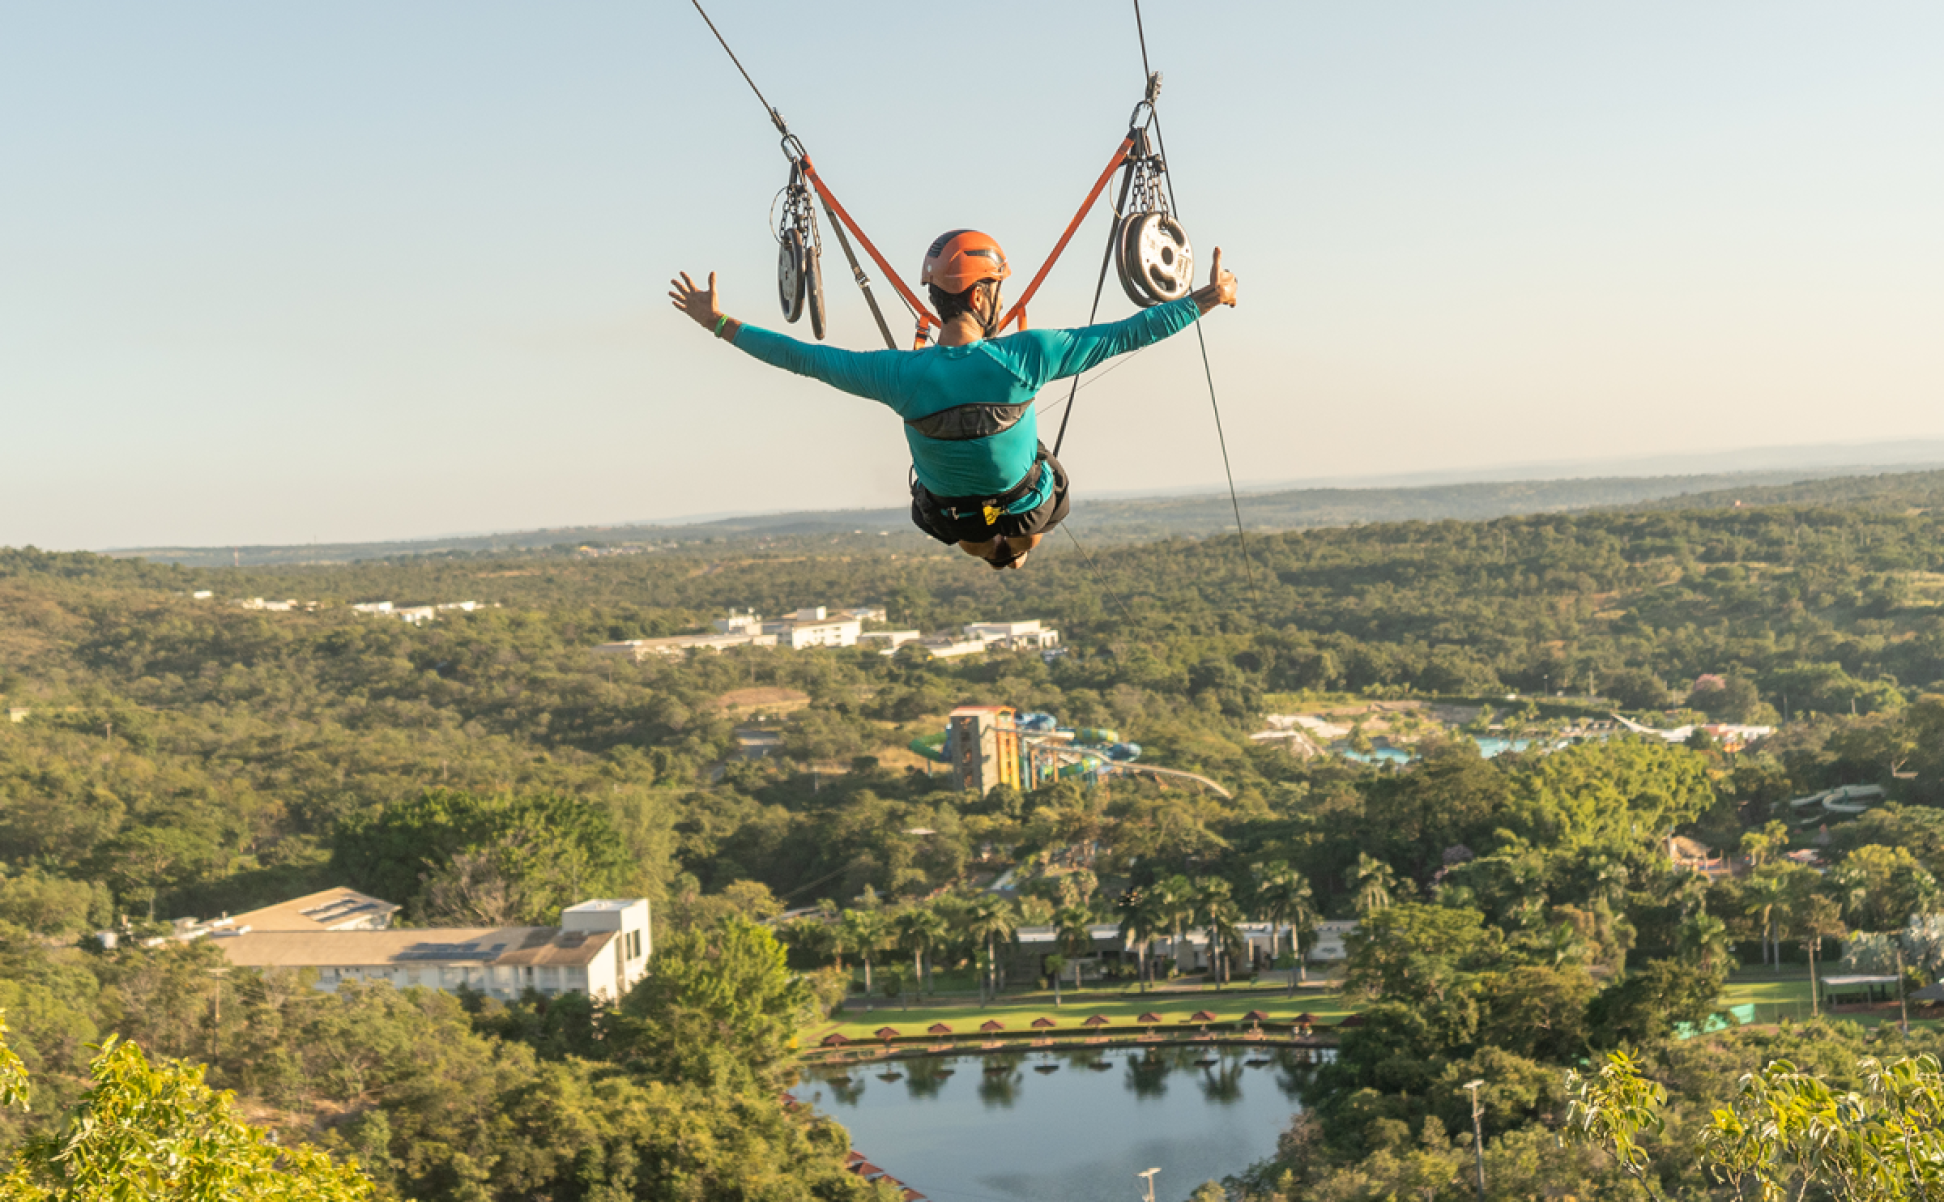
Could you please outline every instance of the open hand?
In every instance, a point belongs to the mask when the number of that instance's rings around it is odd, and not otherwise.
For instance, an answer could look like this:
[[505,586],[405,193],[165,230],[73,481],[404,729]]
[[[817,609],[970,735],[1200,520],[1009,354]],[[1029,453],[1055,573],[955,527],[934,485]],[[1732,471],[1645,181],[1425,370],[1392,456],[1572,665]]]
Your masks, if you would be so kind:
[[671,291],[669,295],[676,308],[707,329],[712,329],[722,314],[719,307],[715,273],[709,273],[707,288],[698,288],[686,272],[680,274],[679,279],[671,280]]

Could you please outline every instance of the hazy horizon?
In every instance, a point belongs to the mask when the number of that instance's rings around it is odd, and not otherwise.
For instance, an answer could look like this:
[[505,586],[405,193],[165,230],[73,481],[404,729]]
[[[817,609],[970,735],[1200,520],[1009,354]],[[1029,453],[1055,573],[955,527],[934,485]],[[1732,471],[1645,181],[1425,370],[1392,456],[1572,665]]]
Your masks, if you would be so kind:
[[[533,7],[493,2],[271,9],[224,0],[185,10],[121,4],[9,8],[0,70],[0,391],[9,425],[0,463],[0,544],[69,548],[354,542],[665,519],[636,516],[898,506],[907,462],[897,420],[880,408],[759,366],[677,318],[662,297],[673,270],[720,271],[731,313],[808,338],[776,314],[767,209],[786,172],[757,104],[688,5]],[[1807,3],[1396,6],[1325,9],[1148,1],[1143,7],[1184,219],[1202,251],[1222,244],[1245,302],[1206,326],[1237,482],[1255,490],[1304,481],[1450,478],[1564,465],[1944,440],[1943,231],[1944,76],[1933,65],[1944,11],[1909,2],[1838,11]],[[904,268],[939,229],[972,224],[995,233],[1029,276],[1118,139],[1141,79],[1128,6],[1000,4],[988,11],[1004,50],[975,82],[999,115],[993,137],[926,142],[908,111],[945,96],[934,62],[952,18],[875,0],[847,0],[784,29],[767,8],[718,0],[710,12],[872,236]],[[1222,470],[1192,334],[1083,392],[1065,456],[1081,494],[1129,497],[1219,488]],[[1104,226],[1095,217],[1032,308],[1035,326],[1084,320]],[[827,237],[832,344],[870,350],[876,333]],[[1105,317],[1130,311],[1110,283]]]

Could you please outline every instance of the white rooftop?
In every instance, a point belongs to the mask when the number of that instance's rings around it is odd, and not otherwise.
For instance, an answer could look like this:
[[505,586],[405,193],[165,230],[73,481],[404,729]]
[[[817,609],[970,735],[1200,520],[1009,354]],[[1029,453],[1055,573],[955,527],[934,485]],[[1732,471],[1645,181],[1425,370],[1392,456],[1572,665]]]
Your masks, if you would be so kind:
[[638,899],[610,899],[592,899],[566,908],[563,913],[611,912],[626,909],[638,903]]

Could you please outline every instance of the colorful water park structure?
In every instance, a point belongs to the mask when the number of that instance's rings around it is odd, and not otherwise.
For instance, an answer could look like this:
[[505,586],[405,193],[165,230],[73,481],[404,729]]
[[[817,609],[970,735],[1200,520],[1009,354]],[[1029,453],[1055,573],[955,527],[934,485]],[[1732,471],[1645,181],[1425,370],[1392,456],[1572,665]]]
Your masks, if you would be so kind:
[[1885,791],[1877,785],[1842,786],[1788,801],[1794,825],[1804,827],[1852,819],[1885,800]]
[[1191,781],[1226,798],[1231,795],[1217,783],[1198,774],[1136,763],[1143,749],[1110,729],[1062,727],[1053,715],[996,705],[966,705],[951,711],[945,732],[918,737],[909,746],[914,753],[950,768],[955,787],[982,795],[1001,785],[1028,791],[1054,779],[1077,779],[1092,785],[1109,775],[1132,774]]

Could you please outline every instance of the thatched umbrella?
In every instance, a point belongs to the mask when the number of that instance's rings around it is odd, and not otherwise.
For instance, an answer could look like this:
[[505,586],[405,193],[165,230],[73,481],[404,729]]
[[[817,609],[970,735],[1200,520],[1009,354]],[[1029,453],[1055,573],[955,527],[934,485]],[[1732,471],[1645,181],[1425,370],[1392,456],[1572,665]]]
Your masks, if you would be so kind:
[[1057,1025],[1054,1020],[1044,1016],[1041,1016],[1033,1020],[1030,1025],[1034,1028],[1039,1029],[1045,1029],[1054,1027]]
[[878,1038],[888,1043],[891,1040],[899,1036],[899,1032],[894,1028],[887,1026],[879,1028],[874,1034]]
[[1350,1028],[1361,1027],[1365,1021],[1362,1014],[1354,1013],[1347,1016],[1338,1023],[1340,1028]]
[[950,1026],[941,1022],[932,1024],[927,1030],[929,1034],[938,1035],[944,1035],[949,1034],[953,1031]]
[[1111,1024],[1110,1020],[1105,1016],[1098,1014],[1088,1016],[1083,1022],[1083,1025],[1090,1027],[1096,1028]]
[[1161,1015],[1151,1012],[1140,1014],[1136,1021],[1141,1024],[1147,1025],[1158,1024],[1162,1023],[1164,1020]]
[[1245,1016],[1245,1021],[1248,1021],[1253,1026],[1257,1026],[1262,1022],[1267,1021],[1270,1017],[1267,1013],[1258,1009],[1252,1010]]
[[1204,1024],[1218,1021],[1216,1015],[1208,1011],[1202,1010],[1193,1014],[1186,1022]]
[[848,1038],[840,1033],[832,1033],[819,1042],[822,1047],[841,1047],[851,1042]]
[[996,1020],[988,1020],[981,1024],[979,1030],[988,1033],[994,1033],[1004,1030],[1004,1025]]
[[1292,1026],[1303,1034],[1308,1034],[1316,1021],[1316,1017],[1308,1012],[1302,1012],[1292,1022]]

